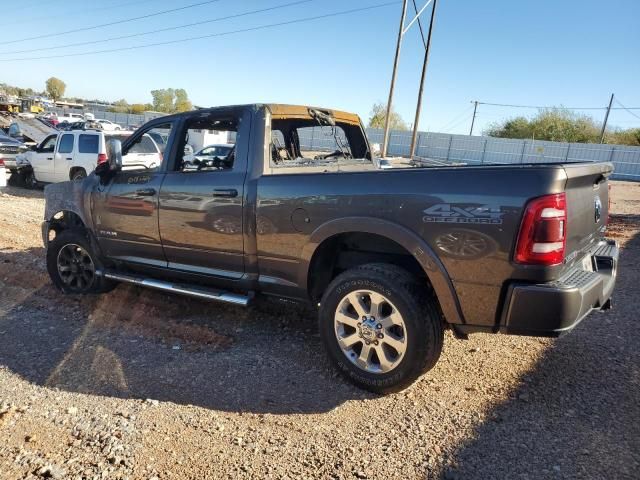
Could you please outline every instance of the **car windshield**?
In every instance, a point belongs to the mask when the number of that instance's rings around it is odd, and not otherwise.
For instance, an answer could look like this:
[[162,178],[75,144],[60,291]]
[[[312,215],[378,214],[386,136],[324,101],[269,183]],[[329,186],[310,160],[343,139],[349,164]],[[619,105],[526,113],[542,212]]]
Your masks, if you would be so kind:
[[0,134],[0,142],[7,143],[16,144],[18,144],[21,143],[11,137],[7,136],[3,134]]

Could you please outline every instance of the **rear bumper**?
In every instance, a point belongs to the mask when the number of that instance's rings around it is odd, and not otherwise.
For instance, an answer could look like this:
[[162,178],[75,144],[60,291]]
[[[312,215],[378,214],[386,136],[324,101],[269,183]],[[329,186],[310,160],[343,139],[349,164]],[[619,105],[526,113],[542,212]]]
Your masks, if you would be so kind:
[[619,250],[615,241],[608,240],[599,244],[590,254],[593,271],[580,268],[573,269],[557,281],[543,284],[512,284],[507,292],[503,317],[500,331],[509,334],[551,337],[557,337],[571,330],[594,310],[605,310],[611,307],[611,296],[615,286]]

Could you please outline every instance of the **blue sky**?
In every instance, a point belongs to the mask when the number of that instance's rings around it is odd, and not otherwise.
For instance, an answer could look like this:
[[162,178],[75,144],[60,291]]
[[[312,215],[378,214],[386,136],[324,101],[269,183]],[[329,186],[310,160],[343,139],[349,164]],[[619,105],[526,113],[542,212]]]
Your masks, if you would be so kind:
[[[185,88],[196,105],[207,106],[254,102],[303,103],[355,111],[366,121],[373,102],[386,102],[400,14],[401,2],[374,10],[275,28],[149,48],[65,58],[48,58],[55,55],[132,46],[240,29],[384,3],[390,0],[316,0],[279,10],[152,35],[55,50],[12,54],[6,53],[107,38],[158,29],[289,3],[295,0],[225,0],[143,20],[87,31],[33,40],[21,39],[101,24],[201,2],[197,0],[105,0],[98,2],[77,1],[25,0],[21,2],[3,2],[3,17],[14,19],[3,23],[2,38],[13,43],[0,42],[0,82],[42,89],[47,78],[55,75],[67,83],[67,95],[114,100],[125,97],[130,102],[150,102],[150,90],[164,87]],[[636,0],[481,0],[439,0],[420,129],[467,134],[471,120],[472,100],[512,104],[581,106],[605,106],[612,91],[626,107],[640,107],[640,27],[640,1]],[[423,50],[416,27],[405,37],[394,105],[408,123],[413,121]],[[477,131],[502,118],[536,111],[483,106],[479,107]],[[640,120],[622,109],[612,112],[610,123],[620,127],[640,127]],[[10,61],[6,59],[46,56],[40,60]],[[603,111],[586,112],[601,120]]]

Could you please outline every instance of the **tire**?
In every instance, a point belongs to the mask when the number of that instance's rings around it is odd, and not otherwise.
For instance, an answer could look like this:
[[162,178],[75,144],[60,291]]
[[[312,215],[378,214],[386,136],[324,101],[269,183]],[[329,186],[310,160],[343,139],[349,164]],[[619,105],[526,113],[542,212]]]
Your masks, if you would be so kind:
[[[82,294],[105,293],[113,289],[117,284],[96,274],[96,270],[101,268],[102,264],[92,248],[85,232],[79,229],[61,231],[48,245],[46,257],[48,273],[54,285],[64,293],[69,294]],[[75,281],[69,277],[74,275],[79,278]]]
[[28,171],[23,174],[23,180],[24,186],[28,189],[37,189],[39,185],[34,173],[32,169],[29,169]]
[[17,172],[12,172],[7,181],[8,186],[17,187],[24,187],[25,185],[25,176]]
[[[437,301],[425,286],[420,286],[415,277],[402,268],[388,264],[369,264],[348,270],[335,278],[324,292],[319,312],[319,326],[320,334],[331,362],[346,378],[356,385],[372,392],[385,394],[402,390],[435,365],[441,353],[444,339],[443,322]],[[356,301],[360,303],[360,313],[353,307]],[[369,356],[363,354],[363,349],[370,352]],[[366,367],[363,361],[363,356],[367,358]],[[383,362],[380,355],[385,357]]]
[[87,173],[86,172],[83,168],[79,168],[73,172],[70,179],[73,181],[80,181],[87,177]]

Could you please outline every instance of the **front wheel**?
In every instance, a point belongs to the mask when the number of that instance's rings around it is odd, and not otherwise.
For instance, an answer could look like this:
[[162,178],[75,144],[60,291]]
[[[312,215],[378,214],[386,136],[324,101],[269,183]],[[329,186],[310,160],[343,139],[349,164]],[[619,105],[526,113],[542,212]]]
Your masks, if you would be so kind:
[[59,233],[49,244],[47,250],[47,269],[52,281],[63,293],[76,294],[99,293],[110,291],[116,284],[98,275],[97,271],[101,266],[99,258],[95,255],[84,231],[80,230],[66,230]]
[[440,355],[444,339],[442,318],[436,300],[427,289],[420,285],[415,277],[403,269],[390,264],[370,264],[351,269],[336,277],[324,293],[319,313],[320,333],[331,361],[351,382],[363,388],[378,393],[388,393],[400,390],[411,384],[422,374],[434,366]]

